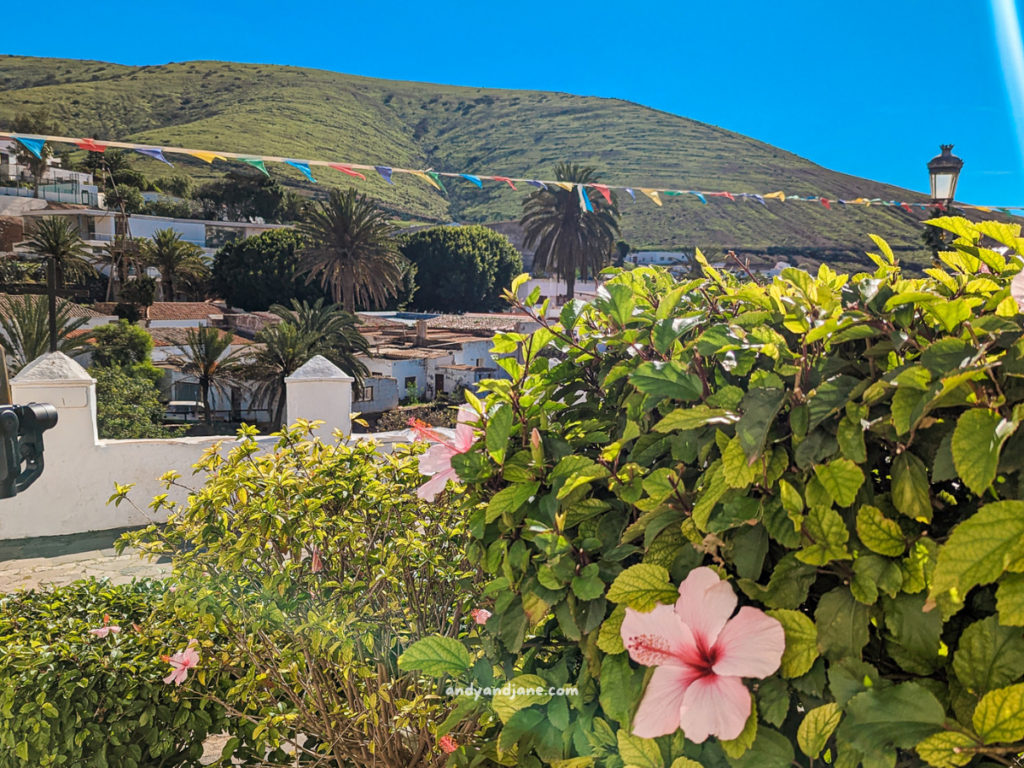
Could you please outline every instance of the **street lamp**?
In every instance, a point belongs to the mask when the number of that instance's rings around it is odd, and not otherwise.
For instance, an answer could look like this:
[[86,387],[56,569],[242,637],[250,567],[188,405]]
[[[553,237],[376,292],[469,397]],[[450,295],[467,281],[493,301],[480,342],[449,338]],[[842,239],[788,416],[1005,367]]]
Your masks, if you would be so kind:
[[951,204],[955,199],[955,194],[958,178],[964,162],[962,159],[952,154],[953,144],[946,145],[944,143],[941,147],[941,154],[933,158],[928,164],[931,183],[931,196],[934,203]]

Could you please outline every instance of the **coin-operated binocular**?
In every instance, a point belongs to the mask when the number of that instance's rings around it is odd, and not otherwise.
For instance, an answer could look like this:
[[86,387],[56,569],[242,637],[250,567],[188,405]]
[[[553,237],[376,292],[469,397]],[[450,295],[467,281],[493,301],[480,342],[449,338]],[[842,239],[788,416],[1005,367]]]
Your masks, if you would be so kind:
[[49,404],[30,403],[26,405],[0,405],[0,498],[10,498],[27,489],[43,473],[43,433],[57,425],[58,416],[56,408]]

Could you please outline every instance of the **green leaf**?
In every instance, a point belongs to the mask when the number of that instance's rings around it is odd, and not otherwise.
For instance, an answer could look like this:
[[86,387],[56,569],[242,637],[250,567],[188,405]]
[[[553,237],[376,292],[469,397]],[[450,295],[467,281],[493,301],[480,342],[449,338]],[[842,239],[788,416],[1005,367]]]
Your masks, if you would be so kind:
[[722,467],[726,484],[731,488],[745,488],[754,482],[757,476],[757,466],[749,466],[746,452],[745,453],[738,436],[731,439],[722,456]]
[[811,710],[806,714],[797,731],[797,739],[799,747],[804,754],[812,759],[817,759],[828,740],[839,724],[842,714],[837,704],[831,702],[820,707]]
[[816,476],[836,504],[843,508],[852,505],[865,479],[862,469],[849,459],[837,459],[825,465],[818,465],[814,468]]
[[740,406],[743,414],[736,426],[736,433],[746,457],[752,460],[761,454],[768,436],[769,431],[774,422],[785,399],[785,390],[774,388],[759,388],[748,391]]
[[1024,501],[1000,501],[983,506],[977,512],[955,528],[945,545],[940,547],[930,595],[933,599],[938,595],[954,589],[961,600],[975,585],[993,583],[1008,569],[1017,570],[1024,567]]
[[508,486],[495,494],[488,504],[485,516],[486,523],[491,523],[506,513],[513,513],[538,492],[541,484],[537,481],[527,483],[518,483]]
[[431,676],[462,673],[469,669],[470,661],[468,650],[458,641],[447,637],[431,636],[417,641],[400,656],[398,662],[400,668],[409,671],[417,670]]
[[971,624],[963,631],[953,661],[953,669],[964,688],[976,696],[980,696],[1010,683],[1019,678],[1024,670],[1024,637],[1021,630],[1010,627],[1000,626],[996,616],[991,616]]
[[822,566],[834,560],[849,560],[850,556],[846,546],[849,536],[849,532],[844,521],[833,508],[815,507],[808,512],[805,522],[805,526],[814,543],[796,553],[797,559],[810,565]]
[[1005,420],[997,413],[987,409],[975,408],[964,412],[959,418],[952,436],[951,447],[954,465],[960,477],[973,493],[981,495],[990,487],[996,476],[1001,448],[1006,439],[1016,430],[1016,424]]
[[674,431],[687,431],[694,430],[707,425],[727,425],[735,423],[739,417],[727,410],[710,408],[705,405],[698,405],[691,407],[678,408],[668,414],[654,425],[653,431],[660,433],[668,433]]
[[701,380],[695,375],[687,373],[677,362],[652,361],[641,364],[629,377],[630,381],[639,391],[652,396],[658,400],[666,398],[683,401],[691,401],[699,399],[703,392]]
[[891,471],[892,479],[892,501],[897,510],[910,518],[928,523],[932,520],[932,508],[929,490],[929,483],[925,466],[919,458],[908,451],[904,451],[894,460]]
[[633,736],[624,728],[617,732],[617,738],[619,754],[626,765],[642,768],[664,768],[664,764],[659,747],[653,739],[647,739]]
[[727,756],[734,759],[742,756],[754,743],[758,729],[757,724],[758,716],[756,704],[751,694],[751,712],[739,736],[731,740],[720,740],[720,745]]
[[[508,723],[515,713],[535,704],[546,704],[552,697],[547,692],[549,685],[544,679],[536,675],[521,675],[511,680],[497,693],[492,697],[492,707],[504,724]],[[532,692],[520,692],[521,688]],[[510,692],[504,693],[505,687]],[[537,689],[543,691],[538,694]]]
[[894,599],[885,603],[885,625],[900,645],[921,658],[931,660],[937,658],[941,643],[940,637],[943,625],[941,614],[936,611],[924,612],[925,599],[923,594],[916,595],[900,594]]
[[757,695],[758,706],[762,719],[767,723],[779,728],[785,720],[790,708],[790,694],[787,684],[779,677],[773,676],[760,682],[758,686]]
[[877,600],[879,589],[891,597],[895,596],[902,586],[903,578],[898,563],[877,555],[862,555],[855,560],[853,566],[855,577],[850,584],[853,595],[858,601],[868,605],[874,604]]
[[672,763],[671,768],[703,768],[702,764],[685,757],[678,757]]
[[800,563],[794,553],[789,553],[776,564],[767,586],[762,586],[749,579],[741,579],[736,583],[747,596],[772,608],[796,610],[806,599],[811,585],[817,580],[817,569],[813,566]]
[[839,587],[821,596],[815,612],[815,621],[817,628],[818,647],[827,660],[836,660],[852,656],[860,659],[861,650],[869,641],[869,623],[870,613],[868,607],[856,601],[848,587]]
[[625,617],[625,605],[618,605],[601,625],[597,642],[598,648],[607,654],[617,654],[622,653],[626,650],[621,637],[621,626]]
[[507,404],[503,404],[490,416],[487,422],[486,437],[486,449],[494,461],[499,464],[503,464],[513,419],[512,407]]
[[887,519],[878,508],[868,505],[863,505],[858,512],[856,526],[858,535],[863,544],[872,551],[881,555],[893,557],[902,555],[906,548],[906,542],[899,524],[892,520]]
[[640,696],[640,687],[642,683],[642,673],[634,673],[627,654],[606,655],[600,665],[600,685],[599,702],[606,715],[624,726],[628,720],[631,709]]
[[499,736],[497,746],[500,753],[512,749],[521,737],[534,731],[544,719],[544,713],[536,709],[523,709],[512,714],[504,725]]
[[973,714],[973,723],[975,731],[988,744],[1004,742],[1015,742],[1024,738],[1024,683],[988,692],[981,700]]
[[854,696],[845,707],[847,716],[838,733],[866,755],[880,756],[892,745],[906,750],[912,748],[924,739],[941,730],[945,719],[945,711],[942,705],[928,689],[916,683],[911,682],[882,689],[874,688]]
[[812,667],[819,654],[818,641],[818,630],[813,621],[806,615],[796,610],[769,610],[767,614],[781,623],[785,632],[786,643],[780,666],[782,676],[786,678],[795,678],[806,674]]
[[856,463],[864,463],[867,459],[864,430],[859,420],[852,420],[848,417],[840,421],[837,427],[837,440],[840,446],[840,450],[844,457]]
[[1009,574],[1003,577],[996,592],[996,599],[1000,625],[1018,627],[1024,626],[1024,574]]
[[607,599],[613,602],[622,604],[642,612],[649,612],[659,603],[673,603],[678,597],[677,589],[670,584],[668,571],[664,567],[645,563],[641,563],[628,568],[617,576],[607,594]]
[[965,734],[953,731],[943,731],[935,734],[923,740],[917,745],[916,750],[920,758],[935,768],[959,768],[965,765],[973,759],[974,753],[970,750],[978,745],[973,738]]
[[795,756],[792,745],[789,739],[773,729],[766,727],[761,727],[751,748],[738,758],[727,758],[732,768],[791,768]]
[[715,461],[705,473],[705,484],[697,501],[693,508],[692,519],[699,530],[706,532],[709,518],[714,508],[728,490],[721,461]]
[[[585,577],[582,574],[573,578],[571,584],[572,592],[581,600],[593,600],[603,596],[605,589],[605,584],[596,572]],[[593,565],[587,567],[594,567],[594,563]]]

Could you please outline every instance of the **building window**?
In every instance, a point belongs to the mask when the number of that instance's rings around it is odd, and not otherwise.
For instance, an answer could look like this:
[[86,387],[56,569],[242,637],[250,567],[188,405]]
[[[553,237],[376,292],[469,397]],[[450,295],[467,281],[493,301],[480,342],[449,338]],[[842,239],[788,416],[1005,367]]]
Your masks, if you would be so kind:
[[408,390],[411,387],[418,389],[416,377],[406,377],[404,380],[404,389]]
[[366,402],[374,400],[374,387],[369,387],[364,385],[360,396],[356,398],[356,402]]
[[480,358],[476,358],[476,367],[484,367],[484,363],[485,363],[484,359]]

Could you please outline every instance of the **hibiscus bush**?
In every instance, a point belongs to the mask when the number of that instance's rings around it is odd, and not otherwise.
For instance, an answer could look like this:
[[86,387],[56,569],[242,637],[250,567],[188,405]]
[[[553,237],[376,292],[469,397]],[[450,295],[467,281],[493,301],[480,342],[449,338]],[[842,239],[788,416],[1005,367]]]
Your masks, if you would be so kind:
[[[161,619],[166,589],[162,582],[145,580],[119,586],[89,579],[65,586],[22,592],[0,598],[0,768],[35,768],[47,766],[146,768],[200,765],[204,740],[209,734],[232,733],[244,744],[254,729],[243,721],[231,718],[225,708],[211,701],[191,697],[162,680],[173,668],[160,658],[175,650],[167,644],[168,636],[185,631],[185,627]],[[203,679],[206,686],[225,695],[231,684],[227,677],[207,671]]]
[[484,382],[475,444],[452,447],[451,464],[464,484],[470,558],[488,578],[479,607],[490,612],[480,637],[419,642],[400,661],[405,668],[455,675],[475,692],[457,697],[449,727],[463,715],[491,725],[482,738],[461,745],[449,760],[462,768],[490,760],[506,765],[569,768],[784,768],[824,761],[840,768],[1009,764],[1024,748],[1024,434],[1024,322],[1012,292],[1024,245],[1017,226],[944,218],[930,221],[956,238],[922,279],[905,277],[887,244],[873,235],[875,272],[849,276],[789,268],[773,281],[721,273],[703,263],[704,278],[677,282],[662,269],[612,270],[594,302],[571,301],[552,322],[537,293],[516,305],[543,325],[531,335],[499,334],[494,349],[510,380]]
[[[181,649],[193,638],[198,659],[186,648],[175,661],[179,689],[219,705],[252,727],[252,741],[268,763],[346,766],[358,764],[400,768],[435,765],[444,755],[432,732],[449,714],[449,702],[413,675],[397,668],[397,658],[411,643],[429,634],[452,638],[469,627],[477,577],[461,552],[467,526],[452,505],[430,505],[418,498],[417,446],[386,457],[373,442],[324,442],[312,434],[315,423],[301,421],[268,447],[248,426],[239,432],[240,443],[225,454],[213,447],[194,468],[201,480],[180,505],[158,496],[152,506],[169,514],[167,523],[124,536],[118,544],[173,558],[172,592],[168,593],[166,611],[181,628],[167,643]],[[202,674],[214,670],[232,679],[229,691],[209,687]],[[232,738],[223,755],[245,758],[245,745]],[[455,736],[475,732],[475,722],[467,719],[455,729]],[[186,485],[178,474],[164,476],[168,485]],[[122,503],[131,488],[121,487],[113,499]]]

